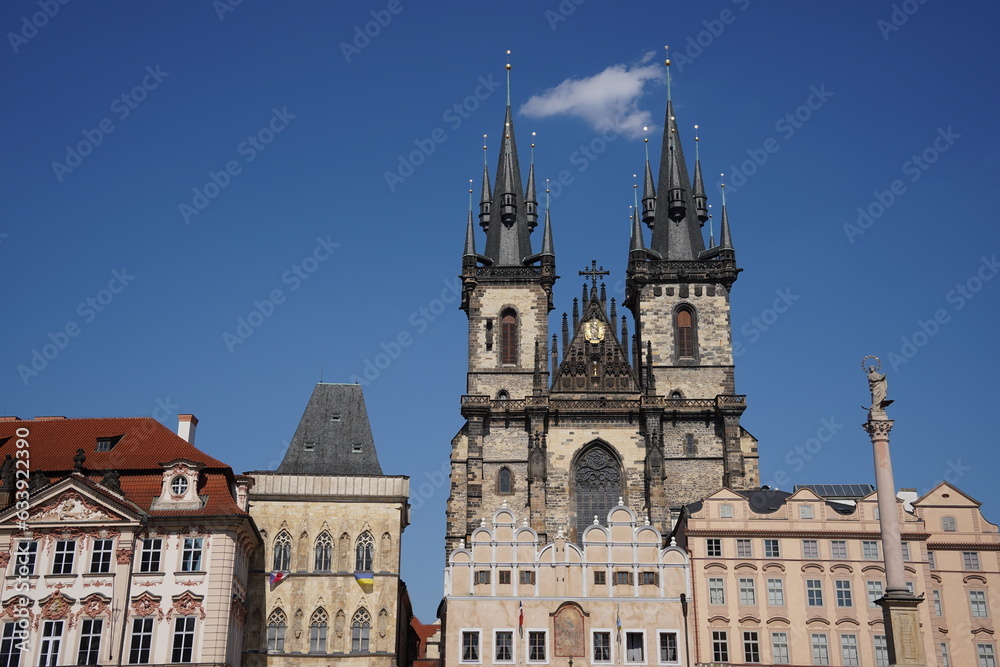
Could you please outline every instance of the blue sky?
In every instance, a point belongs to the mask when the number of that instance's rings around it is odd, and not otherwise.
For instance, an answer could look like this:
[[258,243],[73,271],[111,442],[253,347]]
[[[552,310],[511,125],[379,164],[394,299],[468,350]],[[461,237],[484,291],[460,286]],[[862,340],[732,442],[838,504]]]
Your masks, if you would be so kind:
[[441,593],[446,463],[464,389],[466,320],[453,299],[466,219],[468,180],[482,175],[482,135],[487,133],[491,168],[503,120],[505,51],[512,50],[512,102],[523,166],[535,131],[537,176],[559,180],[551,204],[559,274],[552,325],[580,291],[578,272],[594,258],[612,271],[608,289],[621,296],[634,173],[643,167],[642,125],[650,123],[653,159],[657,158],[665,99],[661,48],[671,44],[675,109],[688,158],[694,160],[693,125],[699,124],[701,158],[718,211],[717,175],[725,171],[734,242],[743,272],[731,295],[738,391],[749,396],[743,425],[760,440],[763,483],[873,482],[869,441],[861,428],[868,389],[859,365],[863,355],[879,355],[889,376],[896,485],[926,490],[946,477],[986,504],[987,518],[1000,519],[997,437],[988,416],[996,409],[999,234],[993,197],[998,175],[996,4],[983,2],[811,3],[756,0],[612,4],[598,0],[433,4],[402,0],[343,3],[309,2],[59,3],[15,0],[0,7],[0,56],[5,92],[0,254],[8,322],[0,336],[2,413],[21,417],[153,415],[174,428],[178,411],[200,417],[197,445],[242,471],[276,466],[316,381],[362,381],[384,471],[411,476],[413,522],[406,532],[404,572],[420,619],[431,620]]

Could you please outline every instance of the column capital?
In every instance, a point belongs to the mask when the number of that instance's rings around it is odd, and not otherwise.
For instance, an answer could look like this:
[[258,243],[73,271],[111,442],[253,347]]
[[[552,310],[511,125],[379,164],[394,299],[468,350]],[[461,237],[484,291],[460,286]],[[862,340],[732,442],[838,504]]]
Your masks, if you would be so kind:
[[890,431],[894,424],[894,420],[877,420],[869,419],[866,423],[861,426],[874,438],[884,438],[888,439]]

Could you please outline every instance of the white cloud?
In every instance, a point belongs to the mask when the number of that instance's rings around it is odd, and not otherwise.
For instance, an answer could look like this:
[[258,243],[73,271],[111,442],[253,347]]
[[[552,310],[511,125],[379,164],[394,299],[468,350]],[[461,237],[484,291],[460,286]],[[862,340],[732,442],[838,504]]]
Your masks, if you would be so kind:
[[[642,95],[647,81],[663,81],[663,68],[657,64],[643,64],[629,68],[624,64],[611,66],[591,77],[580,79],[568,79],[539,95],[532,96],[521,108],[520,112],[528,117],[541,118],[563,115],[581,118],[598,131],[610,127],[632,138],[643,137],[643,126],[653,127],[651,112],[638,108],[638,100]],[[647,55],[641,63],[648,63],[650,59]]]

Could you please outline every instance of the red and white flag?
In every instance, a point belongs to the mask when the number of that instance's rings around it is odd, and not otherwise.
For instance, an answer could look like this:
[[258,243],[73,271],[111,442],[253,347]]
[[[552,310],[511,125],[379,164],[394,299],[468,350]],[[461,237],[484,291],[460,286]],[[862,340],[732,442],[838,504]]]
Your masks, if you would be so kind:
[[270,573],[270,583],[272,586],[280,582],[287,577],[287,573],[280,571]]

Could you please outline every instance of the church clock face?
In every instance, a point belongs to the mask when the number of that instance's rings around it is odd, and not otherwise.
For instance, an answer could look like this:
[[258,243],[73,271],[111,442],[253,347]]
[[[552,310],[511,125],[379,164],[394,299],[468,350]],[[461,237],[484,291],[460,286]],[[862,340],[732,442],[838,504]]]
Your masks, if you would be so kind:
[[600,321],[596,319],[588,320],[584,325],[584,332],[585,338],[589,343],[594,344],[601,342],[604,338],[605,333],[604,328],[604,324]]

